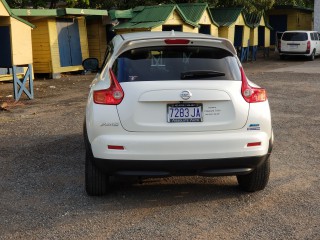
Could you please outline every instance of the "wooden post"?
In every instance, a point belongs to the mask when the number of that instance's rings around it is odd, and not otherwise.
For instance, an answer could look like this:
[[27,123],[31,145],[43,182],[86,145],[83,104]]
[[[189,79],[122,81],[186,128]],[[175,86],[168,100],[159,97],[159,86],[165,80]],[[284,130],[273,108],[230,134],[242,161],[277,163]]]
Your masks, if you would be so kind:
[[[29,99],[33,99],[34,97],[33,85],[32,72],[32,66],[31,64],[27,64],[28,68],[22,80],[22,81],[18,78],[17,73],[17,66],[12,66],[13,85],[14,91],[14,97],[17,102],[20,98],[23,92],[27,95]],[[29,89],[26,86],[26,85],[28,81]],[[22,66],[27,66],[25,65],[24,65]]]

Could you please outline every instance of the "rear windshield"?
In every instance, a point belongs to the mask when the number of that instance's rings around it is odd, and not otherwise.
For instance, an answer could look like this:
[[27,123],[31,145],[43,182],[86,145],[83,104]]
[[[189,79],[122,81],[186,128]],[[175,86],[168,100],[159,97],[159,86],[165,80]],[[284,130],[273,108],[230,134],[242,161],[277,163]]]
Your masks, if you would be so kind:
[[163,80],[167,81],[172,80],[193,80],[197,79],[202,80],[241,80],[241,75],[237,61],[237,59],[229,52],[223,49],[210,47],[190,46],[159,46],[155,47],[148,47],[129,50],[123,53],[118,57],[113,66],[113,70],[119,82],[144,81],[159,81]]
[[299,32],[287,32],[282,35],[282,40],[287,41],[304,41],[308,40],[308,35],[307,33]]

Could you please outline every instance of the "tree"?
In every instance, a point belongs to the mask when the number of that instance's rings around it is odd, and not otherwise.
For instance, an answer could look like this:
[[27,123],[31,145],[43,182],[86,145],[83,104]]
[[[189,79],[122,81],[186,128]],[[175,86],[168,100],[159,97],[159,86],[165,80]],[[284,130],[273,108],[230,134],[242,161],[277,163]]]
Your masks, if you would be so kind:
[[234,0],[236,1],[230,0],[218,0],[215,6],[220,7],[244,7],[245,10],[250,13],[253,12],[257,12],[266,11],[270,9],[273,5],[275,1],[276,0]]
[[[48,0],[50,1],[44,0],[6,0],[8,4],[11,8],[25,8],[29,7],[36,8],[42,7],[43,8],[56,8],[59,1],[60,0]],[[65,0],[66,5],[69,7],[74,7],[82,5],[84,7],[88,7],[89,5],[89,0]]]
[[[274,4],[281,5],[292,5],[304,7],[309,7],[313,8],[313,0],[164,0],[160,1],[152,0],[65,0],[66,6],[69,7],[90,8],[105,9],[127,9],[132,8],[138,6],[144,6],[161,4],[180,3],[189,3],[206,2],[212,7],[244,7],[247,12],[257,12],[269,10]],[[19,8],[34,7],[32,8],[43,7],[56,8],[59,0],[48,0],[50,1],[42,0],[7,0],[10,7],[15,8]]]
[[278,5],[292,5],[302,7],[306,7],[313,8],[314,4],[314,0],[275,0],[275,4]]

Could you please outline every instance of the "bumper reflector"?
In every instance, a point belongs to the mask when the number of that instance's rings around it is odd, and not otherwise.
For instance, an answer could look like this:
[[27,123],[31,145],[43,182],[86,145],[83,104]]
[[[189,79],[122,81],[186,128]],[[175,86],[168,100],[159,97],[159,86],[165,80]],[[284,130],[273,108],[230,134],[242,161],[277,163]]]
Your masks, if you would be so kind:
[[248,143],[247,146],[248,147],[261,146],[261,142],[251,142],[253,143]]
[[115,150],[124,150],[124,147],[123,146],[109,145],[108,144],[108,149]]

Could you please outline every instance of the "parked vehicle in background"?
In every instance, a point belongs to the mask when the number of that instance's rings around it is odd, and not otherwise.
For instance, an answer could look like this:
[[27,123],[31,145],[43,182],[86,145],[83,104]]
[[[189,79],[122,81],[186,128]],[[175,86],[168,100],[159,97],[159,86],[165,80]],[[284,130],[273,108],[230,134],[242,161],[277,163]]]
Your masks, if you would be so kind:
[[[268,182],[270,170],[270,155],[273,143],[273,135],[270,110],[265,89],[261,88],[248,80],[231,42],[227,39],[215,38],[209,35],[173,32],[146,32],[117,35],[110,44],[102,67],[93,82],[88,98],[84,128],[84,136],[86,148],[86,190],[89,195],[103,195],[108,191],[110,175],[125,175],[141,177],[163,177],[175,175],[190,175],[217,176],[236,175],[241,188],[250,192],[264,189]],[[97,60],[89,59],[84,61],[84,66],[90,66],[90,70],[94,70],[94,63],[98,67]]]
[[275,45],[275,52],[278,53],[280,52],[281,40],[281,39],[283,32],[278,32],[278,30],[275,34],[275,40],[276,38]]
[[280,59],[282,59],[286,57],[287,56],[304,56],[309,58],[312,62],[315,58],[316,55],[317,57],[320,53],[320,48],[319,33],[315,31],[285,31],[282,35],[279,50],[280,48]]

